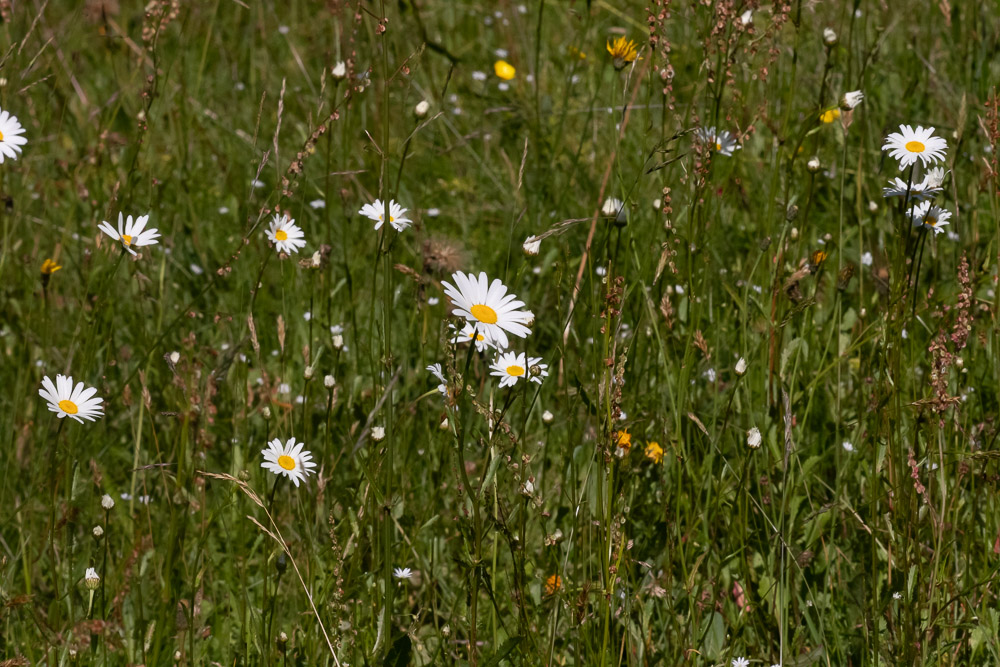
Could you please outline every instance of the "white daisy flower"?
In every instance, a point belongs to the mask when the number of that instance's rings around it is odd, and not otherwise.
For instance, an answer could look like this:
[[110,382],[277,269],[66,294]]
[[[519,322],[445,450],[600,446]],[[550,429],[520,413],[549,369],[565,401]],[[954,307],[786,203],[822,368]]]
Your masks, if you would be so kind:
[[[403,208],[393,200],[390,200],[389,205],[390,216],[389,223],[397,232],[401,232],[411,225],[413,221],[403,215],[409,210]],[[358,213],[367,217],[376,223],[373,229],[378,230],[382,227],[385,207],[383,202],[377,198],[374,203],[364,205]]]
[[84,577],[85,587],[90,590],[96,590],[100,585],[100,577],[94,567],[87,567]]
[[920,159],[924,166],[944,160],[944,153],[947,148],[947,141],[940,137],[933,136],[934,128],[925,128],[919,126],[914,130],[910,125],[901,125],[898,132],[889,133],[881,150],[890,150],[890,156],[898,160],[900,168],[905,168]]
[[[941,188],[933,185],[933,181],[930,181],[926,178],[919,183],[911,184],[909,188],[909,198],[913,201],[922,201],[932,198],[941,191]],[[889,182],[889,187],[883,188],[883,198],[898,197],[905,197],[908,191],[907,182],[900,178],[896,177]]]
[[940,188],[942,185],[947,172],[941,167],[935,167],[928,170],[924,178],[922,185],[926,188]]
[[522,246],[523,252],[528,256],[537,256],[540,251],[540,247],[541,239],[533,235],[526,238]]
[[295,224],[293,219],[284,214],[276,214],[266,233],[267,238],[273,243],[278,252],[295,253],[306,245],[303,231]]
[[268,444],[268,448],[261,451],[265,461],[260,466],[277,475],[284,475],[294,482],[297,488],[300,482],[305,480],[308,474],[313,473],[317,464],[312,461],[312,454],[308,451],[304,451],[304,443],[296,443],[295,438],[291,437],[283,446],[280,440],[276,438]]
[[109,222],[103,221],[98,228],[113,239],[122,243],[123,247],[133,255],[137,254],[132,248],[157,244],[161,233],[155,228],[145,229],[150,215],[140,216],[134,219],[130,214],[126,219],[120,212],[117,231]]
[[0,164],[2,164],[5,158],[17,159],[18,155],[21,151],[21,146],[27,143],[27,139],[23,136],[24,130],[16,116],[11,115],[8,111],[0,110]]
[[309,202],[309,206],[314,209],[323,209],[326,207],[326,203],[324,199],[316,199]]
[[455,286],[443,280],[444,291],[453,303],[453,314],[464,318],[471,323],[499,348],[507,348],[509,344],[507,333],[523,338],[530,334],[530,326],[534,318],[531,311],[517,310],[525,305],[512,294],[507,294],[507,287],[498,279],[494,279],[490,285],[486,272],[481,272],[478,277],[471,273],[456,272],[452,276]]
[[943,226],[948,225],[948,220],[951,216],[951,213],[945,209],[932,205],[931,202],[924,202],[911,209],[910,216],[915,226],[922,226],[932,230],[937,234],[944,232]]
[[609,197],[604,202],[602,206],[602,213],[607,217],[617,217],[622,210],[624,205],[622,201],[613,197]]
[[394,568],[393,575],[396,579],[410,579],[412,576],[412,570],[409,568]]
[[740,657],[733,659],[731,663],[731,667],[749,667],[750,663],[748,659],[744,657]]
[[60,419],[69,416],[82,424],[84,420],[93,421],[103,416],[103,399],[95,396],[97,389],[92,387],[86,388],[83,382],[78,382],[74,388],[72,376],[65,376],[58,374],[55,383],[47,376],[42,379],[43,388],[39,389],[39,395],[47,401],[49,410],[57,414]]
[[862,91],[856,90],[844,94],[840,101],[841,108],[848,110],[852,110],[858,106],[864,100],[864,95]]
[[735,137],[727,130],[717,133],[715,126],[708,128],[700,128],[696,131],[696,135],[700,141],[710,146],[716,152],[726,156],[732,156],[733,152],[742,148],[737,142]]
[[447,385],[447,381],[443,373],[441,363],[436,363],[426,367],[426,370],[433,374],[440,384],[438,385],[437,390],[446,398],[448,393]]
[[[456,344],[469,342],[470,340],[475,339],[476,348],[478,352],[482,352],[491,347],[495,347],[492,341],[481,331],[477,331],[476,327],[470,323],[466,323],[461,330],[454,337],[450,339],[451,343]],[[454,332],[457,328],[452,325],[451,327]]]
[[[515,385],[519,378],[527,376],[529,380],[541,384],[543,378],[548,376],[547,365],[540,363],[542,358],[527,358],[524,353],[507,352],[500,355],[491,366],[491,375],[502,378],[500,382],[501,388]],[[539,368],[537,374],[531,371],[535,367]]]

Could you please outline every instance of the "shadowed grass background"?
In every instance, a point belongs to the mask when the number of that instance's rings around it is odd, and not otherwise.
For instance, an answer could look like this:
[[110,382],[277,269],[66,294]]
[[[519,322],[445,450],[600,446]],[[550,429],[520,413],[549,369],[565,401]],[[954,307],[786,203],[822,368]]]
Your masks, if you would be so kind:
[[[0,492],[0,659],[4,664],[187,665],[727,665],[739,655],[761,665],[992,664],[1000,660],[997,398],[998,114],[1000,19],[995,2],[630,2],[197,2],[89,0],[83,3],[0,3],[0,104],[26,127],[24,153],[0,166]],[[532,335],[514,346],[550,365],[545,382],[498,389],[486,356],[453,345],[441,282],[457,269],[501,278],[536,316]],[[926,237],[919,273],[899,207],[880,192],[902,170],[879,148],[900,123],[935,127],[948,144],[942,205],[954,212],[948,233]],[[60,372],[98,388],[107,414],[92,425],[58,421],[37,395],[42,376]],[[302,487],[279,483],[259,466],[268,439],[305,441],[321,467]],[[119,213],[149,216],[164,238],[134,261],[96,228]],[[262,232],[276,209],[288,213],[304,229],[307,247],[296,257],[276,258]],[[386,194],[410,209],[414,227],[382,235],[356,211]],[[728,158],[698,143],[695,127],[731,131],[743,147]],[[616,71],[604,44],[622,34],[638,42],[640,59]],[[852,89],[865,92],[861,106],[820,121]],[[449,407],[425,367],[438,361],[449,375]],[[625,202],[618,224],[599,212],[608,196]],[[103,578],[92,603],[82,575],[89,566]],[[548,232],[536,257],[521,253],[524,238]],[[39,268],[47,257],[64,267],[43,283]],[[508,83],[493,72],[500,58],[517,70]],[[746,446],[752,426],[763,433],[759,450]],[[390,577],[396,566],[414,570],[411,580]],[[650,442],[663,449],[662,462],[644,454]]]

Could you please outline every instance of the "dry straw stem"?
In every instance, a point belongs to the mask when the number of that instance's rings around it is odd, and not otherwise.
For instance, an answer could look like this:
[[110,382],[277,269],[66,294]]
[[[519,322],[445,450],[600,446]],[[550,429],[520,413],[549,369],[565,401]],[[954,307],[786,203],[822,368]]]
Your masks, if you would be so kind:
[[313,612],[335,663],[339,667],[341,665],[326,629],[324,625],[309,589],[305,583],[295,560],[277,525],[261,499],[247,483],[227,474],[212,473],[205,471],[197,471],[207,477],[235,483],[245,495],[263,510],[269,521],[271,530],[264,526],[251,515],[246,515],[249,520],[278,543],[288,558],[308,599]]

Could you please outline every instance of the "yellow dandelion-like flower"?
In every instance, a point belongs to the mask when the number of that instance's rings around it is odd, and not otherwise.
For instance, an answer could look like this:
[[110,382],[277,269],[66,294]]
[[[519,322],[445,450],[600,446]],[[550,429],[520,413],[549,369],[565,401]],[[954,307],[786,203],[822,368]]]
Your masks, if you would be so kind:
[[622,36],[613,41],[607,41],[607,50],[611,54],[615,68],[620,70],[625,66],[635,61],[638,57],[637,47],[634,41],[626,38]]
[[626,451],[630,450],[631,444],[631,434],[625,428],[624,430],[616,432],[616,443],[618,447]]
[[503,60],[497,60],[494,65],[494,70],[497,77],[506,81],[509,81],[515,78],[516,70],[511,64]]
[[820,121],[825,124],[829,124],[840,118],[841,112],[839,108],[835,108],[824,111],[820,116]]
[[50,259],[45,259],[41,267],[40,271],[43,276],[49,276],[63,267],[57,264],[54,260]]
[[656,442],[649,442],[645,448],[644,455],[654,463],[658,464],[662,462],[664,454],[662,447]]
[[547,596],[551,596],[561,589],[562,585],[562,581],[560,576],[553,574],[546,579],[545,586],[545,592]]

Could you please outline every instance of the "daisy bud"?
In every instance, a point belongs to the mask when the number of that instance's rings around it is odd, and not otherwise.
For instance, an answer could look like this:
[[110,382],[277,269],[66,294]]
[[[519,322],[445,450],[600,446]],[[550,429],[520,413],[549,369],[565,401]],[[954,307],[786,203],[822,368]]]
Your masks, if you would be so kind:
[[870,200],[868,204],[868,208],[870,212],[874,213],[878,211],[878,204],[874,200]]
[[623,202],[617,198],[611,197],[605,200],[602,206],[602,211],[603,215],[610,218],[613,217],[617,217],[623,208]]
[[543,423],[547,424],[551,424],[554,420],[554,415],[549,410],[545,410],[542,415]]
[[799,229],[798,231],[797,227],[793,227],[790,231],[790,236],[791,240],[795,240],[798,239],[799,233]]
[[447,624],[442,627],[441,632],[442,636],[446,638],[450,636],[451,632],[451,630],[450,625],[447,625]]
[[528,256],[535,256],[539,254],[541,240],[535,236],[531,235],[525,240],[522,247],[524,253]]
[[832,47],[836,45],[839,40],[836,32],[832,29],[828,27],[824,29],[823,34],[823,40],[824,44],[828,47]]
[[99,539],[103,536],[104,532],[103,528],[99,525],[93,527],[92,533],[95,538]]
[[449,426],[449,421],[447,417],[443,418],[438,427],[442,430],[448,430],[450,425]]
[[174,654],[173,656],[174,662],[179,662],[183,658],[182,654],[178,649]]
[[261,411],[263,416],[265,420],[270,420],[272,415],[271,410],[269,406],[264,406]]
[[747,368],[747,361],[741,356],[735,366],[735,371],[737,375],[742,376],[746,372]]
[[313,368],[311,366],[307,366],[309,367],[306,367],[303,373],[304,377],[304,379],[309,380],[313,378],[314,372]]
[[101,507],[107,511],[110,511],[116,505],[113,499],[109,494],[104,494],[101,500]]
[[338,61],[332,69],[331,72],[332,75],[335,80],[343,80],[346,76],[347,72],[346,65],[343,61]]
[[279,634],[276,641],[278,649],[284,652],[288,641],[288,637],[286,633],[282,631]]
[[180,356],[180,354],[176,351],[170,353],[169,357],[170,363],[175,365],[179,362]]
[[813,156],[807,163],[807,170],[811,173],[817,173],[823,167],[818,157]]
[[323,383],[326,388],[331,389],[335,386],[335,380],[334,376],[330,375],[326,375],[324,378]]
[[312,256],[310,260],[310,268],[320,268],[322,261],[321,255],[319,251],[315,251]]
[[92,590],[96,590],[100,585],[100,577],[94,568],[87,568],[84,579],[87,589]]
[[864,96],[861,90],[848,92],[840,99],[840,108],[846,111],[855,109],[863,100]]
[[335,349],[339,350],[343,348],[344,344],[344,340],[342,335],[338,334],[332,337],[332,344]]
[[376,426],[372,428],[371,435],[374,441],[378,442],[384,439],[385,435],[385,431],[384,427],[380,426]]
[[762,440],[761,433],[757,427],[752,427],[747,433],[747,445],[754,450],[760,447]]
[[429,110],[430,106],[426,100],[422,100],[416,105],[414,109],[414,113],[417,118],[422,118],[426,116]]
[[526,497],[531,497],[534,492],[534,487],[532,481],[529,479],[522,484],[520,488],[520,493]]
[[538,377],[541,375],[542,371],[541,367],[537,364],[529,367],[529,374],[533,377]]

